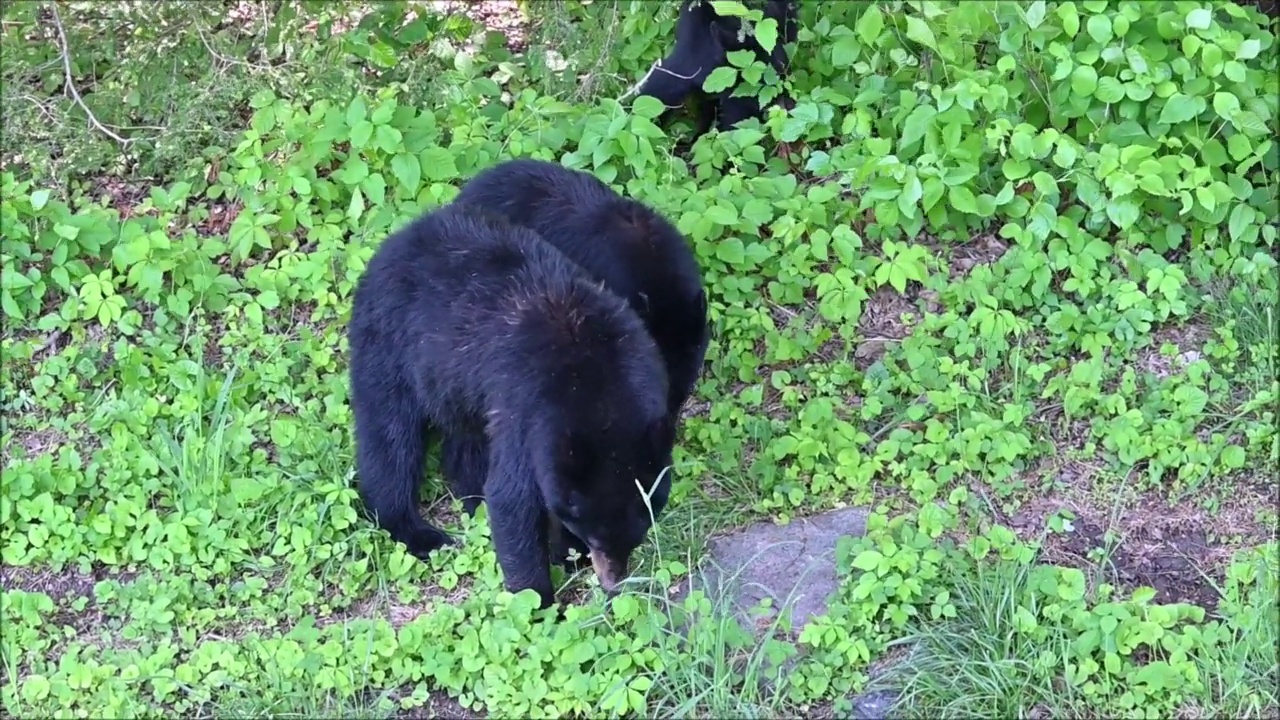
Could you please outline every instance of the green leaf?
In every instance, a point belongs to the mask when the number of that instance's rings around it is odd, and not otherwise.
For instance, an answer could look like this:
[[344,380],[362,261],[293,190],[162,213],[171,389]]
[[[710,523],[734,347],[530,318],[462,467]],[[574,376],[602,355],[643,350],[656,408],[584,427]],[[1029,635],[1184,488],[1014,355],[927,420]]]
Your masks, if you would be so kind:
[[923,196],[923,187],[921,182],[917,176],[912,175],[904,187],[898,199],[898,205],[904,216],[910,217],[914,216],[916,205]]
[[716,249],[716,254],[717,258],[726,263],[732,265],[741,265],[745,260],[745,249],[741,240],[737,238],[729,238],[720,242]]
[[375,127],[373,123],[367,120],[360,120],[352,129],[350,137],[351,146],[356,149],[362,149],[366,147],[373,134]]
[[447,149],[436,146],[427,148],[420,154],[421,170],[424,177],[431,181],[444,181],[453,180],[458,177],[458,171],[452,153]]
[[1192,119],[1199,115],[1203,108],[1204,102],[1203,98],[1196,97],[1177,92],[1168,98],[1160,114],[1158,122],[1162,124],[1175,125]]
[[352,101],[348,107],[345,119],[348,127],[353,128],[358,124],[366,119],[367,115],[367,106],[362,96],[357,96]]
[[1244,203],[1237,203],[1230,214],[1228,227],[1230,237],[1232,241],[1238,241],[1244,234],[1253,220],[1254,210]]
[[1042,25],[1047,13],[1046,8],[1046,4],[1044,0],[1034,0],[1026,10],[1026,18],[1028,27],[1034,30]]
[[1095,97],[1103,102],[1110,104],[1120,102],[1125,96],[1125,91],[1124,86],[1117,78],[1110,76],[1106,76],[1098,79]]
[[353,193],[347,211],[347,217],[354,222],[359,220],[363,214],[365,208],[363,195],[360,189],[356,188]]
[[1106,16],[1102,15],[1092,15],[1086,23],[1086,31],[1093,40],[1100,45],[1105,45],[1113,38],[1112,25],[1110,19]]
[[931,105],[926,104],[917,106],[905,119],[898,145],[899,150],[909,148],[923,137],[928,128],[932,126],[934,120],[937,115],[937,110]]
[[635,98],[631,105],[631,111],[634,115],[651,120],[661,115],[666,109],[660,100],[654,97],[646,95],[640,95]]
[[411,196],[416,194],[420,188],[421,176],[421,166],[418,158],[408,153],[401,153],[394,156],[391,162],[392,173],[401,188],[407,191]]
[[1056,12],[1062,24],[1062,28],[1069,38],[1075,38],[1079,31],[1080,25],[1079,14],[1073,2],[1066,2],[1061,4],[1057,7]]
[[863,12],[856,25],[856,31],[859,38],[865,46],[874,46],[876,40],[878,40],[884,28],[884,19],[878,5],[872,4]]
[[1106,206],[1106,213],[1111,222],[1122,230],[1127,230],[1136,223],[1140,215],[1140,208],[1137,202],[1129,197],[1112,199]]
[[396,154],[402,146],[403,142],[403,137],[400,131],[396,128],[389,125],[378,125],[375,132],[375,143],[377,147],[387,154]]
[[1221,454],[1222,463],[1229,469],[1236,469],[1244,467],[1246,462],[1246,453],[1245,448],[1235,445],[1225,447]]
[[732,205],[724,203],[718,203],[707,208],[704,214],[707,219],[722,226],[732,226],[738,223],[738,213],[736,208]]
[[30,200],[33,210],[38,211],[42,210],[47,204],[51,195],[51,190],[42,188],[31,193]]
[[1238,162],[1243,160],[1251,154],[1252,150],[1252,146],[1248,137],[1240,133],[1237,133],[1228,138],[1227,147],[1229,153],[1234,160]]
[[1222,92],[1218,92],[1214,94],[1213,105],[1215,111],[1219,116],[1225,120],[1230,120],[1233,115],[1240,110],[1240,106],[1239,99],[1233,94]]
[[936,52],[937,48],[935,36],[926,21],[918,17],[909,14],[906,18],[907,29],[906,34],[908,38],[929,48]]
[[861,46],[854,35],[844,35],[836,39],[832,47],[832,65],[836,68],[848,68],[854,64],[861,50]]
[[949,199],[953,208],[967,214],[979,214],[976,205],[976,199],[972,191],[967,186],[957,186],[950,188],[948,195]]
[[1212,23],[1212,14],[1211,10],[1204,8],[1198,8],[1188,13],[1186,17],[1186,25],[1189,29],[1202,30],[1207,30]]
[[718,93],[731,87],[736,83],[738,75],[737,69],[730,67],[721,66],[712,71],[703,84],[703,90],[710,94]]
[[873,571],[880,567],[885,558],[883,554],[876,550],[866,550],[858,554],[851,563],[852,567],[867,572]]
[[1230,121],[1237,130],[1259,138],[1267,136],[1270,132],[1267,126],[1255,112],[1248,110],[1242,110],[1233,115]]
[[267,310],[278,308],[280,304],[280,299],[277,292],[273,290],[267,290],[258,294],[257,303]]
[[1086,65],[1079,65],[1073,70],[1071,84],[1073,93],[1078,96],[1085,97],[1092,96],[1097,88],[1098,82],[1098,75],[1096,71],[1093,67]]
[[1261,44],[1259,40],[1255,38],[1251,38],[1242,42],[1237,50],[1235,57],[1238,60],[1248,60],[1256,58],[1259,54],[1261,49]]
[[777,21],[772,18],[765,18],[755,26],[754,33],[757,41],[767,54],[772,52],[778,40],[778,30]]
[[376,125],[385,125],[391,120],[397,107],[397,100],[394,98],[390,98],[378,106],[373,112],[370,117],[371,122]]

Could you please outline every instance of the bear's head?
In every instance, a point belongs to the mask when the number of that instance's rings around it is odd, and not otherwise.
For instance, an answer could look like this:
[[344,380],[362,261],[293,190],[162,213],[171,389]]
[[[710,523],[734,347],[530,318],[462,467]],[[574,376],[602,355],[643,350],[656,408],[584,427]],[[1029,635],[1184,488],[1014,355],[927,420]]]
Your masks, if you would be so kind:
[[603,588],[612,593],[628,573],[630,555],[642,543],[649,528],[665,507],[670,493],[670,469],[675,428],[669,416],[662,414],[646,421],[620,420],[607,427],[566,431],[554,450],[554,480],[545,490],[549,511],[561,525],[587,544],[592,563]]

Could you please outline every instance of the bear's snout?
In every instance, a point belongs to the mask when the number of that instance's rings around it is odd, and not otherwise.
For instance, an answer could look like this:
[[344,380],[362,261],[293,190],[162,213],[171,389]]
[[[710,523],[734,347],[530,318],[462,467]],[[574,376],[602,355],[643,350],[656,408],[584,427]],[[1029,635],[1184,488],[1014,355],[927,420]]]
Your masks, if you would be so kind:
[[617,586],[626,578],[628,561],[626,557],[621,558],[611,557],[598,548],[591,548],[589,554],[593,567],[602,587],[607,593],[612,594],[616,592]]

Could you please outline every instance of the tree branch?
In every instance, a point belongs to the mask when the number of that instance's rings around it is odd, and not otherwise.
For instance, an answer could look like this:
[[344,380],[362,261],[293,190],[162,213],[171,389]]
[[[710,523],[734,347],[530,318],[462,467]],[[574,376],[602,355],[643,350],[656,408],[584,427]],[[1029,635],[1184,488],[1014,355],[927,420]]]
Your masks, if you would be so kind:
[[61,54],[66,84],[76,104],[80,106],[86,114],[91,124],[104,134],[114,140],[123,147],[127,146],[132,140],[123,138],[100,123],[96,117],[84,102],[74,83],[68,43],[66,33],[57,8],[57,2],[50,2],[49,5],[58,34]]

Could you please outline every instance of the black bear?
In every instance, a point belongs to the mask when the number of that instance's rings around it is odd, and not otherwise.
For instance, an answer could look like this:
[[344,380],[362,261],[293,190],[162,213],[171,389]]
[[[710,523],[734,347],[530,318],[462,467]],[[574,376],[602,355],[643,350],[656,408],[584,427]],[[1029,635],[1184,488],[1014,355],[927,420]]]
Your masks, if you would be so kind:
[[488,455],[483,485],[497,555],[508,590],[535,589],[545,608],[553,603],[548,533],[561,525],[583,540],[603,587],[610,592],[627,571],[629,557],[649,529],[650,516],[636,482],[648,487],[670,462],[674,431],[667,405],[667,377],[661,354],[634,311],[530,230],[453,205],[426,214],[388,237],[378,249],[356,287],[349,326],[351,395],[361,493],[377,522],[419,558],[453,540],[419,516],[416,497],[429,433],[476,433],[487,441]]
[[[639,315],[663,356],[668,378],[667,407],[673,424],[694,386],[703,363],[709,340],[706,297],[699,268],[686,240],[672,224],[647,205],[619,195],[593,175],[550,162],[526,158],[506,161],[480,172],[463,186],[454,202],[532,229],[606,288],[626,300]],[[486,475],[485,463],[488,454],[482,433],[445,433],[442,442],[441,472],[468,512],[473,514],[481,501],[479,484]],[[670,489],[670,478],[665,473],[650,499],[655,518],[664,508]],[[562,533],[563,542],[585,554],[582,543],[570,533]],[[563,560],[567,546],[556,547],[556,560]]]
[[[740,17],[717,15],[708,0],[684,0],[676,26],[676,41],[671,53],[657,63],[640,83],[637,94],[653,96],[669,108],[680,107],[691,94],[694,98],[697,110],[697,122],[694,132],[695,139],[707,131],[714,120],[720,131],[728,130],[749,117],[761,117],[762,111],[758,97],[734,97],[735,87],[726,88],[709,98],[701,86],[715,69],[727,65],[729,53],[740,50],[752,50],[760,60],[769,62],[780,76],[786,73],[789,63],[785,46],[796,41],[797,26],[794,0],[766,0],[763,15],[776,21],[779,33],[772,52],[766,52],[755,38],[746,34]],[[781,101],[787,107],[791,102],[784,97]]]

